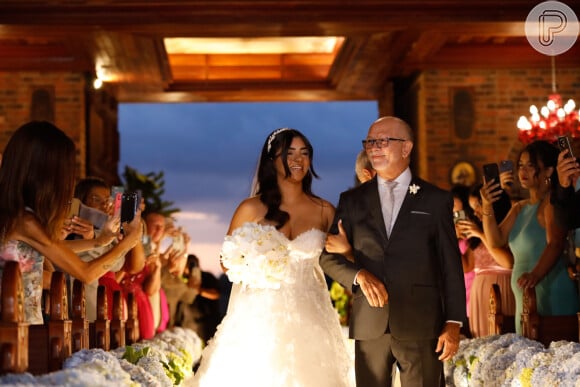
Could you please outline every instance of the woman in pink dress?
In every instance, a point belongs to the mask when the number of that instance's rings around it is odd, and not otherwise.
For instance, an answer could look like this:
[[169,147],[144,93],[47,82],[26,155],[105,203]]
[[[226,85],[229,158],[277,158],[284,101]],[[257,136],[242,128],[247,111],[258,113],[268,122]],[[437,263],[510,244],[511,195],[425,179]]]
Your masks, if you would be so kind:
[[[482,228],[481,197],[479,193],[481,185],[477,185],[471,191],[469,197],[469,204],[473,211],[474,215],[473,219],[459,221],[457,225],[461,233],[468,238],[468,247],[465,254],[468,267],[473,269],[475,276],[471,288],[469,310],[469,324],[472,337],[481,337],[489,335],[489,321],[488,323],[490,289],[493,284],[497,284],[500,288],[502,308],[502,314],[511,316],[515,315],[515,299],[510,285],[513,262],[513,256],[507,246],[502,248],[493,248],[489,245]],[[500,218],[504,218],[505,214],[500,214]]]

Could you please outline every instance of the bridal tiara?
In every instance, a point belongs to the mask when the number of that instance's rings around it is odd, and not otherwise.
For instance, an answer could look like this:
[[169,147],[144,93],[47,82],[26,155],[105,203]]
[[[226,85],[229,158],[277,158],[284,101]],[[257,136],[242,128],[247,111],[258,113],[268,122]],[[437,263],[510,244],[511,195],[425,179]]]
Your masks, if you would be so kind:
[[267,143],[267,152],[268,154],[271,150],[271,146],[273,141],[276,137],[279,134],[285,131],[290,130],[290,128],[286,127],[282,128],[280,128],[275,130],[268,138]]

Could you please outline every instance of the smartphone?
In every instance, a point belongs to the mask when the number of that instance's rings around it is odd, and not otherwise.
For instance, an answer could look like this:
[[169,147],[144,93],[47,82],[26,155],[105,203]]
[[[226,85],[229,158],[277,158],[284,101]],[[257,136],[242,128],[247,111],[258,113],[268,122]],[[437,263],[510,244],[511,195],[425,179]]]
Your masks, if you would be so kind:
[[142,243],[145,257],[148,257],[152,252],[151,238],[149,235],[145,235],[145,233],[142,237]]
[[170,237],[164,237],[159,243],[159,250],[161,253],[165,253],[173,244],[173,239]]
[[571,145],[568,137],[566,136],[559,136],[557,139],[558,144],[560,151],[563,151],[567,149],[569,152],[566,157],[575,157],[573,153]]
[[499,164],[499,171],[500,173],[504,172],[509,171],[513,172],[514,168],[514,164],[513,164],[512,160],[501,160]]
[[124,187],[122,186],[113,186],[111,189],[111,196],[113,204],[113,217],[120,217],[121,211],[122,200],[122,196],[124,192]]
[[483,170],[484,178],[486,183],[493,179],[496,184],[500,183],[499,174],[499,168],[497,163],[488,163],[490,164],[486,164],[483,166]]
[[127,222],[131,222],[134,218],[137,212],[139,204],[138,199],[138,194],[135,192],[131,192],[129,193],[123,193],[122,196],[120,216],[121,223]]
[[462,220],[466,220],[467,218],[464,210],[460,210],[458,211],[454,211],[453,214],[453,220],[455,224]]
[[81,202],[78,198],[72,198],[70,205],[69,212],[67,216],[67,218],[71,218],[74,216],[78,216],[80,212]]
[[182,234],[179,234],[173,238],[173,243],[172,245],[173,247],[176,251],[185,252],[185,247],[184,238]]
[[[510,160],[501,160],[499,164],[499,171],[500,173],[507,172],[513,172],[514,170],[514,165],[512,161]],[[511,186],[513,184],[510,180],[508,183],[507,181],[507,185]]]
[[90,222],[94,227],[101,230],[108,219],[108,215],[100,210],[87,206],[81,203],[80,205],[79,216],[84,219]]

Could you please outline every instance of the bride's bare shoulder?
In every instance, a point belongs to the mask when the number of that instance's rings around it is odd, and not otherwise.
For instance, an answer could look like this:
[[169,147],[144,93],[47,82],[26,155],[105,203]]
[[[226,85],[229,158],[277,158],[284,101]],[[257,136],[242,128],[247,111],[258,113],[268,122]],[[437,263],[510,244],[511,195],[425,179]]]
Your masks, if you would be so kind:
[[261,202],[257,196],[256,196],[245,199],[238,206],[232,218],[230,226],[230,231],[238,227],[247,222],[258,222],[263,219],[267,211],[266,206]]

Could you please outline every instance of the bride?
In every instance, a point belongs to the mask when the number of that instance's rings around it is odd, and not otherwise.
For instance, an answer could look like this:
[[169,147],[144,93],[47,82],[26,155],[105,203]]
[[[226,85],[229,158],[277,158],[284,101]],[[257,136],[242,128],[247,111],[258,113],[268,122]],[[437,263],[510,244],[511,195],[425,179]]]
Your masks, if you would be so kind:
[[353,365],[339,323],[338,316],[332,306],[323,273],[318,264],[318,259],[324,245],[327,231],[333,219],[334,206],[311,192],[312,178],[317,177],[312,166],[313,149],[307,138],[296,129],[282,128],[270,133],[263,147],[253,190],[256,195],[244,200],[235,211],[221,251],[221,264],[234,286],[226,315],[213,338],[203,352],[200,366],[194,378],[194,386],[293,386],[332,387],[353,385]]

